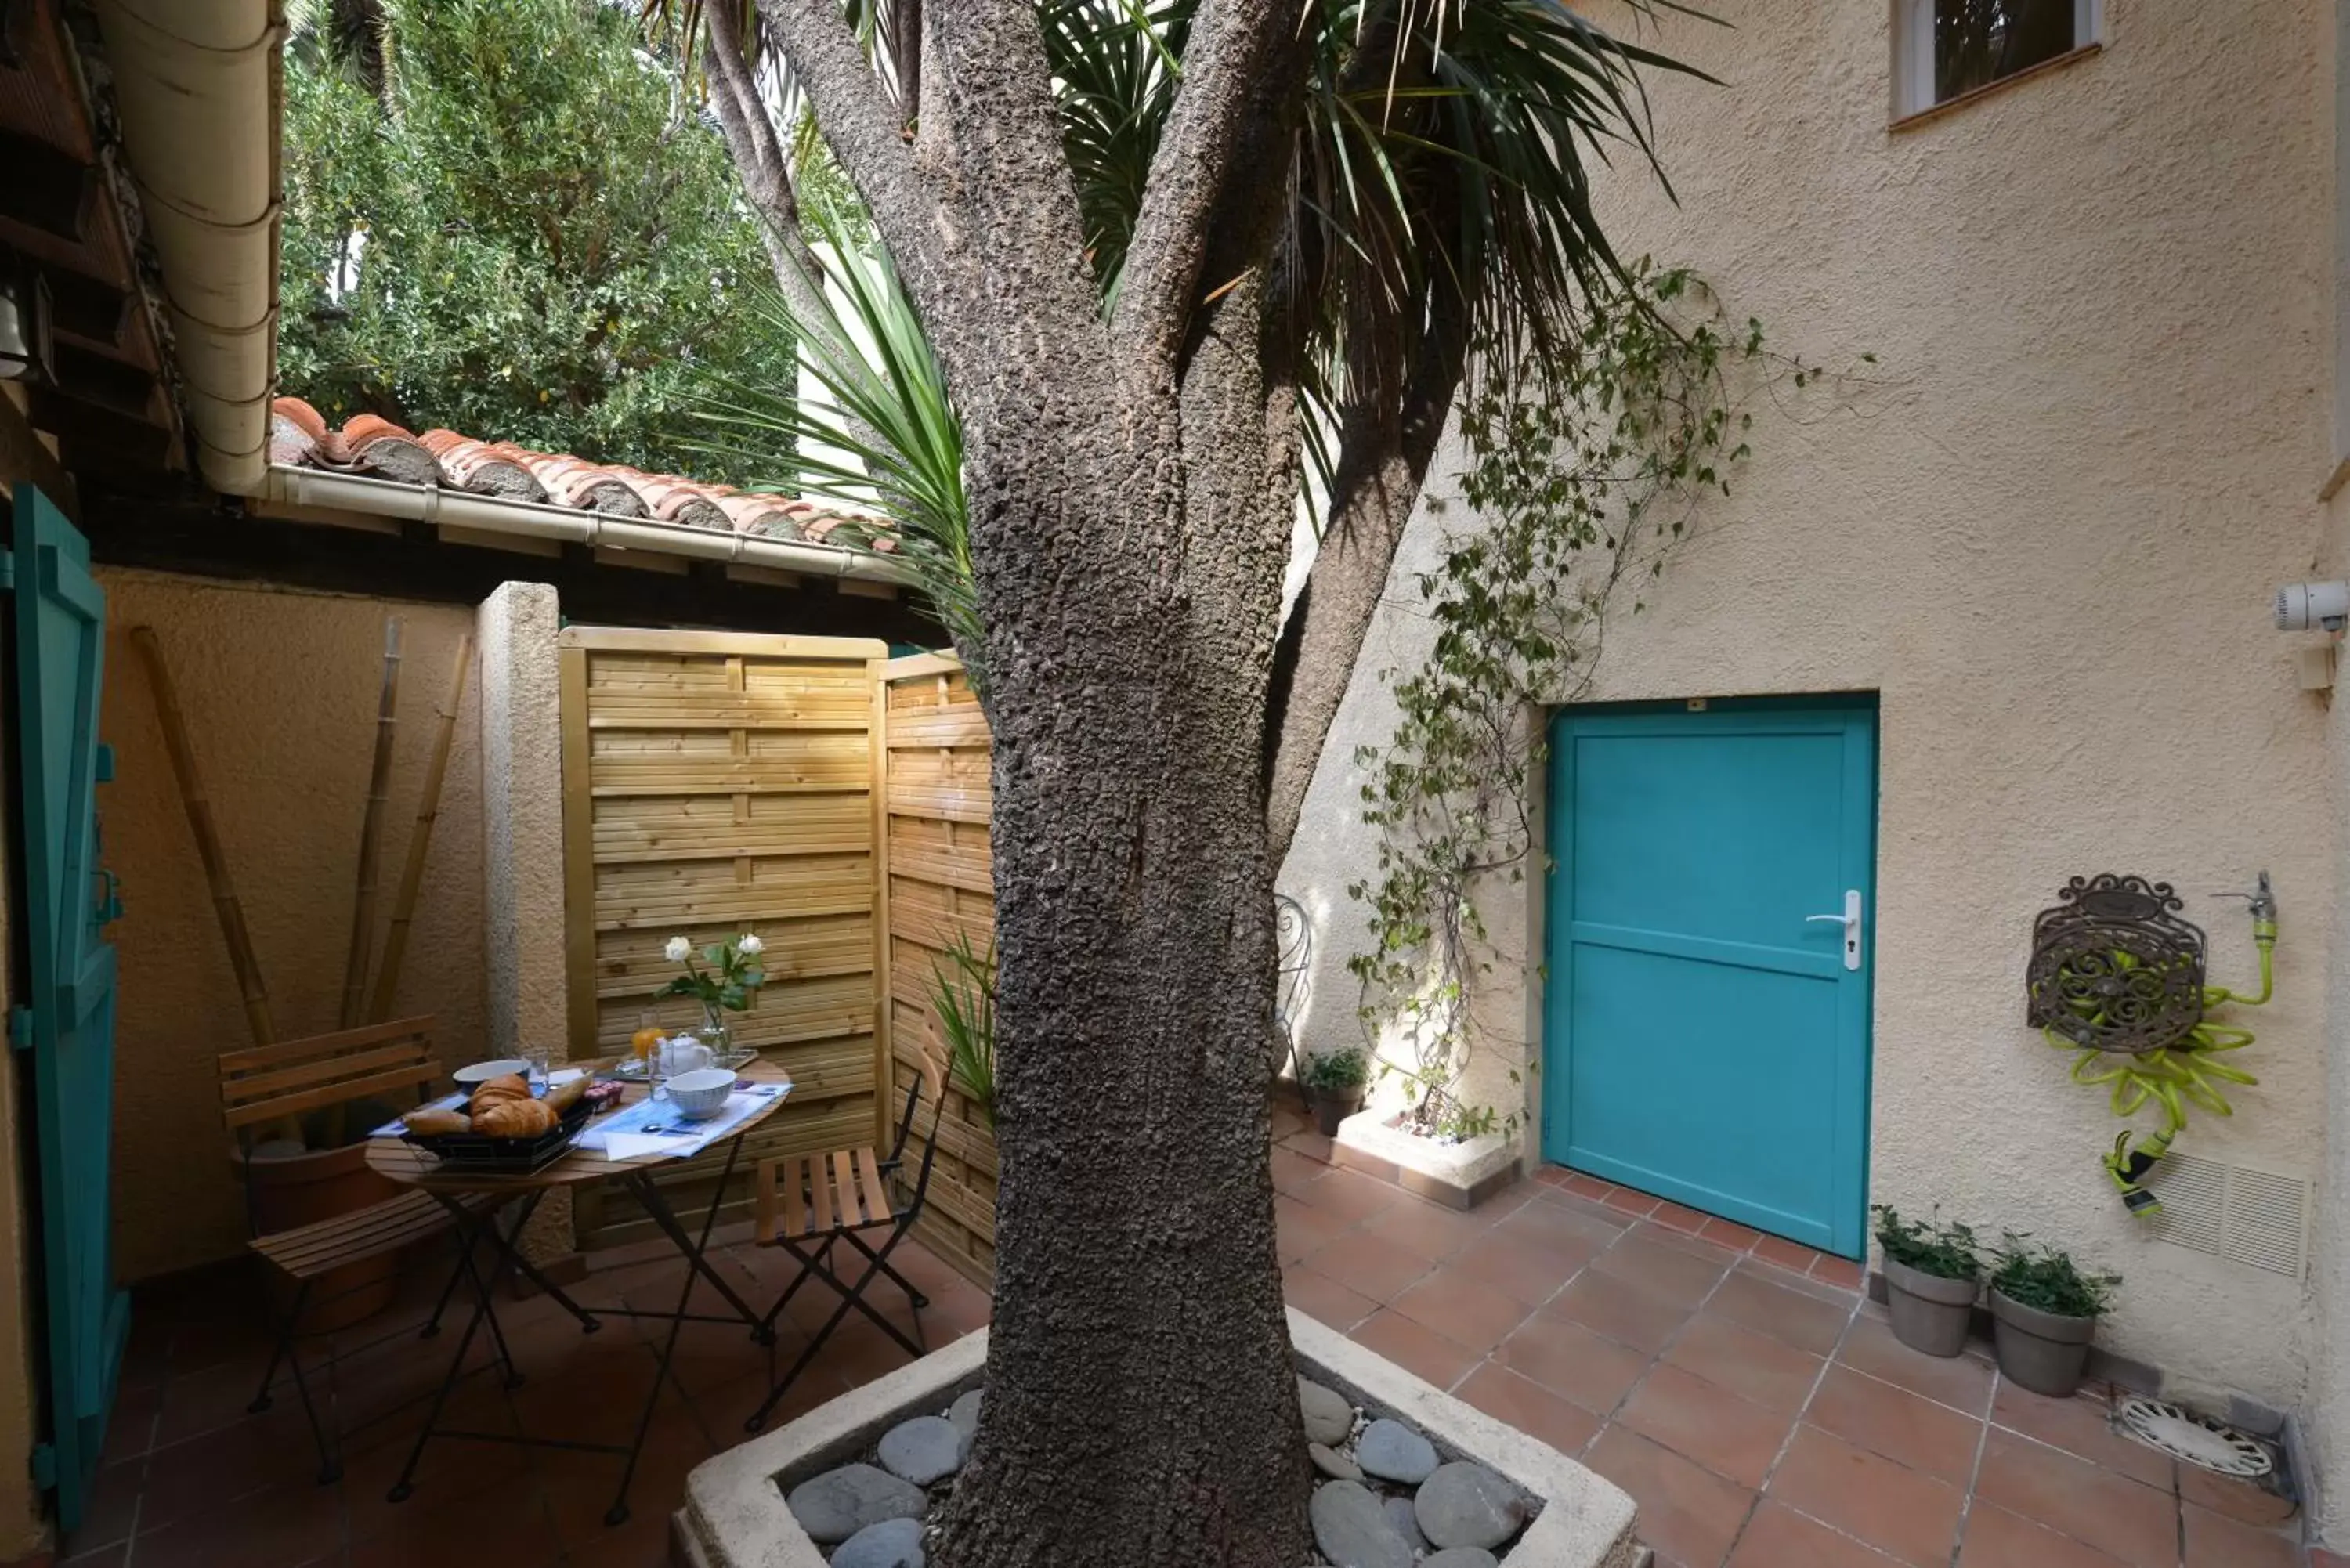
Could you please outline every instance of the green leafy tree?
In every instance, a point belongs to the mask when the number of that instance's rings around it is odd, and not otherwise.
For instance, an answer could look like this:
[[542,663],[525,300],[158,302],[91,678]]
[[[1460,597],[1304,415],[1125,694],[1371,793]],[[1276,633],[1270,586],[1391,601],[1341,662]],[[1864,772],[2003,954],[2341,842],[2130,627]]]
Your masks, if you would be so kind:
[[[644,53],[629,13],[586,0],[384,0],[372,28],[328,29],[289,52],[286,78],[286,201],[281,383],[335,420],[371,410],[414,430],[439,425],[483,437],[720,481],[762,477],[753,460],[692,452],[675,438],[670,412],[723,379],[793,384],[794,348],[770,316],[744,308],[745,291],[773,286],[758,223],[743,203],[726,148],[660,60]],[[371,50],[354,69],[353,38]]]

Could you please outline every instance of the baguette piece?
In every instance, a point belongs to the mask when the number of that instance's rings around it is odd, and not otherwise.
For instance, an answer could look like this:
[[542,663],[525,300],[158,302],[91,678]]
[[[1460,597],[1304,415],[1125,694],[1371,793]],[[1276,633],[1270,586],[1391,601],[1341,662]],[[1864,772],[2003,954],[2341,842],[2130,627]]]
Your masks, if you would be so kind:
[[422,1137],[448,1136],[469,1133],[473,1129],[472,1120],[465,1114],[451,1109],[421,1109],[408,1113],[401,1117],[403,1125],[411,1134]]

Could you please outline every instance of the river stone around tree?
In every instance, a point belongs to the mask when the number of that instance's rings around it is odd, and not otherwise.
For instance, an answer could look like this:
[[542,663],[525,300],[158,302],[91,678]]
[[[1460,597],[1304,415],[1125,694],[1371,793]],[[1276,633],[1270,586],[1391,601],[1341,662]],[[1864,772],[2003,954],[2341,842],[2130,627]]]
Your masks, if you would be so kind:
[[829,1560],[831,1568],[926,1568],[926,1556],[922,1544],[922,1521],[915,1517],[887,1520],[862,1529],[837,1548]]
[[1419,1528],[1413,1499],[1409,1495],[1387,1497],[1383,1501],[1383,1510],[1389,1523],[1414,1551],[1416,1554],[1429,1552],[1431,1547]]
[[1529,1512],[1524,1497],[1514,1485],[1485,1467],[1469,1461],[1455,1461],[1440,1466],[1415,1493],[1415,1513],[1423,1534],[1439,1549],[1461,1547],[1492,1549],[1506,1542],[1526,1521]]
[[1392,1418],[1380,1417],[1370,1422],[1357,1441],[1355,1461],[1364,1472],[1379,1479],[1413,1487],[1428,1479],[1438,1467],[1439,1458],[1432,1445],[1421,1435]]
[[895,1519],[920,1519],[928,1504],[922,1489],[873,1466],[857,1462],[820,1475],[795,1488],[786,1497],[787,1506],[803,1530],[820,1546],[842,1542],[868,1526]]
[[1353,1429],[1355,1416],[1353,1408],[1343,1397],[1324,1386],[1300,1376],[1298,1384],[1305,1432],[1308,1440],[1335,1448],[1345,1440]]
[[[1498,1568],[1498,1561],[1492,1552],[1479,1548],[1455,1547],[1435,1552],[1420,1560],[1418,1568]],[[919,1560],[911,1568],[921,1568]]]
[[1413,1548],[1388,1524],[1378,1499],[1357,1481],[1336,1480],[1321,1484],[1313,1494],[1309,1512],[1315,1542],[1322,1553],[1337,1568],[1414,1568]]
[[967,1453],[970,1443],[975,1438],[983,1401],[983,1389],[973,1388],[962,1395],[955,1400],[948,1412],[948,1418],[963,1436]]
[[1326,1445],[1318,1442],[1309,1444],[1309,1457],[1315,1469],[1324,1476],[1333,1480],[1357,1481],[1363,1480],[1364,1473],[1357,1464]]
[[968,1440],[949,1417],[923,1416],[906,1420],[890,1429],[880,1440],[878,1455],[881,1467],[901,1479],[921,1488],[930,1486],[959,1470],[969,1450]]

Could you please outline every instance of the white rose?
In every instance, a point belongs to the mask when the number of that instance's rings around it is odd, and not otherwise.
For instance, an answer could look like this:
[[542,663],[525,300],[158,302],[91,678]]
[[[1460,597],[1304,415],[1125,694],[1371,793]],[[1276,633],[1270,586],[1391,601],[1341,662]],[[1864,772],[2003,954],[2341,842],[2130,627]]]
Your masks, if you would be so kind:
[[740,940],[737,945],[740,952],[746,955],[756,955],[764,950],[764,943],[756,934],[745,934]]
[[665,945],[664,953],[668,961],[673,962],[685,962],[692,951],[691,941],[684,935],[671,937]]

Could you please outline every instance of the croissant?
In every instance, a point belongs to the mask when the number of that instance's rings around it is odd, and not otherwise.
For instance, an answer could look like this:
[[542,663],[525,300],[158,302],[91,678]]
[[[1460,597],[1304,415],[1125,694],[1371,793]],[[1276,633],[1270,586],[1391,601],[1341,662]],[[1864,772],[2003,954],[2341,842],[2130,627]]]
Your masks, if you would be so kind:
[[536,1137],[552,1129],[557,1124],[557,1114],[542,1102],[534,1099],[501,1100],[484,1108],[477,1094],[471,1125],[475,1133],[489,1137],[507,1138]]
[[504,1101],[520,1101],[531,1098],[530,1089],[525,1078],[518,1075],[507,1075],[485,1081],[476,1088],[472,1097],[472,1105],[476,1112],[490,1106]]

